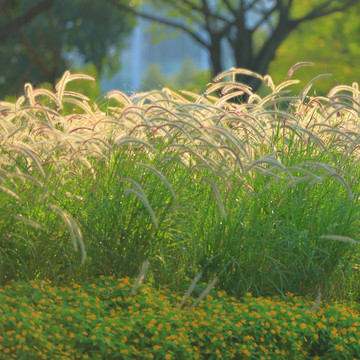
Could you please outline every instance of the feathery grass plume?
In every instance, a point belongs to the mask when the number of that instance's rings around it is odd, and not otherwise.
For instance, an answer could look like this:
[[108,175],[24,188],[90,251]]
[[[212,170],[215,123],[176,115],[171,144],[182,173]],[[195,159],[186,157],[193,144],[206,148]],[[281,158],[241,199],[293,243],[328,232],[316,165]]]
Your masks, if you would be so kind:
[[303,103],[305,98],[310,90],[312,86],[316,81],[320,79],[330,77],[334,75],[330,74],[322,74],[315,77],[307,83],[307,84],[304,88],[300,93],[299,96],[301,99],[302,103]]
[[31,106],[35,106],[36,101],[35,100],[34,94],[34,90],[31,84],[30,83],[26,83],[24,86],[24,89],[25,95],[28,101]]
[[221,106],[224,104],[228,105],[228,101],[231,99],[235,98],[235,99],[246,93],[250,96],[254,94],[249,90],[241,90],[239,91],[235,91],[221,97],[215,104],[215,105],[220,107]]
[[130,292],[129,297],[132,297],[136,291],[143,282],[144,281],[146,272],[150,264],[150,263],[147,259],[142,265],[140,272],[137,279]]
[[62,103],[63,98],[66,84],[67,84],[69,76],[70,76],[70,71],[65,71],[59,82],[57,83],[55,87],[56,93],[60,102]]
[[63,98],[63,103],[70,103],[76,105],[81,109],[88,115],[90,116],[93,121],[91,122],[94,123],[98,120],[87,102],[83,100],[73,99],[75,98],[65,97],[67,98]]
[[24,144],[17,144],[13,145],[12,144],[8,145],[8,147],[10,150],[14,150],[18,152],[22,153],[31,158],[32,161],[36,166],[43,178],[47,177],[46,176],[44,171],[38,159],[37,158],[38,154],[33,150],[26,145]]
[[197,274],[190,285],[183,297],[181,302],[178,307],[179,307],[180,310],[184,305],[189,297],[193,291],[195,287],[202,275],[202,271],[201,271],[197,273]]
[[214,150],[225,150],[225,152],[223,151],[223,153],[229,153],[231,154],[231,160],[234,160],[234,172],[236,172],[237,168],[236,164],[237,165],[240,167],[241,171],[241,173],[245,173],[245,167],[242,160],[241,159],[238,154],[235,150],[228,146],[220,146]]
[[[313,162],[307,161],[309,162],[303,162],[297,165],[299,165],[311,167],[315,169],[320,169],[325,171],[326,172],[328,177],[332,177],[334,178],[342,184],[346,190],[350,199],[353,200],[354,198],[351,189],[349,185],[342,176],[335,172],[333,170],[337,170],[341,172],[341,169],[337,169],[336,167],[321,163],[317,162]],[[314,179],[318,178],[315,174]]]
[[[285,88],[292,85],[300,83],[300,80],[289,80],[285,81],[276,86],[273,92],[275,93],[279,93]],[[296,98],[298,97],[293,97]]]
[[122,182],[128,182],[132,184],[136,189],[136,190],[131,189],[129,188],[125,190],[125,195],[129,194],[130,193],[134,195],[141,201],[148,211],[150,215],[155,228],[158,228],[158,224],[155,213],[154,212],[143,189],[142,188],[137,182],[129,178],[122,178],[117,181]]
[[285,78],[289,79],[293,74],[295,70],[301,67],[306,66],[314,66],[314,63],[310,62],[298,62],[291,66],[287,74],[287,77]]
[[[187,140],[191,141],[195,141],[193,135],[184,127],[191,127],[195,130],[198,131],[198,130],[195,125],[190,124],[185,122],[186,121],[179,120],[170,122],[169,120],[165,119],[163,120],[167,122],[160,125],[155,125],[157,126],[151,130],[154,132],[156,132],[162,136],[162,130],[165,134],[163,135],[168,138],[168,139],[172,141],[175,138],[185,133]],[[180,133],[176,132],[178,129]]]
[[327,97],[327,98],[331,99],[336,98],[339,92],[344,91],[350,92],[352,95],[353,100],[358,103],[359,103],[358,97],[359,99],[360,94],[358,86],[358,83],[354,82],[352,85],[352,86],[342,84],[334,87],[328,92]]
[[[83,100],[87,105],[87,102],[90,100],[87,96],[77,92],[71,91],[64,91],[64,97],[65,95],[78,98],[79,100]],[[63,97],[63,102],[66,102],[67,99],[71,99],[67,97],[68,98]]]
[[356,103],[356,104],[355,108],[358,113],[360,113],[360,98],[359,83],[355,82],[352,83],[353,93],[353,97]]
[[22,222],[25,223],[30,226],[41,230],[45,230],[45,228],[37,222],[23,217],[21,214],[17,214],[19,215],[14,215],[14,219]]
[[[17,108],[16,103],[15,104],[11,102],[2,100],[0,100],[0,115],[2,119],[9,116],[10,114],[14,114],[15,113]],[[23,96],[23,101],[25,101],[25,99]],[[18,107],[22,105],[20,103]]]
[[258,101],[258,106],[263,108],[270,107],[275,107],[278,103],[282,104],[283,103],[292,102],[301,98],[298,96],[283,96],[281,95],[285,95],[290,91],[288,90],[281,90],[283,91],[275,92],[266,96]]
[[140,139],[135,137],[127,136],[120,135],[119,137],[115,138],[114,143],[119,146],[125,145],[128,144],[139,144],[144,146],[149,149],[154,153],[158,153],[158,152],[155,147],[154,147],[149,143],[144,140]]
[[68,83],[75,80],[87,80],[94,81],[96,80],[92,77],[88,75],[82,74],[71,74],[69,70],[65,71],[63,75],[55,87],[56,93],[57,96],[60,103],[64,102],[63,101],[63,98],[65,94],[65,88],[67,84]]
[[203,178],[202,180],[207,183],[211,185],[213,191],[216,196],[218,202],[219,208],[223,218],[226,219],[226,213],[224,205],[218,188],[216,184],[210,179],[206,178]]
[[22,180],[25,185],[26,181],[29,181],[39,188],[43,188],[44,187],[44,183],[41,182],[34,178],[34,177],[27,174],[22,173],[21,171],[17,172],[11,172],[4,170],[3,169],[3,173],[4,173],[6,177],[11,178],[17,178]]
[[330,174],[329,177],[332,177],[339,181],[345,188],[347,192],[349,197],[352,201],[354,200],[354,196],[349,185],[342,176],[334,172]]
[[333,103],[336,104],[343,105],[343,106],[345,110],[341,111],[343,109],[339,109],[339,113],[343,115],[344,116],[345,111],[348,110],[348,113],[352,113],[350,114],[355,117],[358,115],[359,111],[360,102],[355,100],[352,96],[351,96],[347,94],[340,93],[342,94],[338,94],[334,97],[339,100],[338,101]]
[[[206,169],[210,171],[212,174],[220,176],[220,174],[216,169],[216,162],[213,160],[204,156],[188,147],[178,144],[171,144],[171,147],[178,148],[179,146],[180,150],[180,154],[182,155],[187,154],[190,156],[186,157],[181,158],[185,163],[187,167],[192,168],[201,167]],[[192,158],[190,157],[191,154],[201,161],[201,162],[200,166],[199,164],[193,165],[192,162]]]
[[[245,107],[243,108],[246,108],[251,107],[249,106],[255,103],[259,103],[261,101],[261,97],[257,94],[255,93],[251,95],[250,95],[248,99],[247,103],[244,103],[241,105]],[[239,108],[241,106],[240,104]]]
[[5,187],[1,186],[0,187],[0,191],[6,192],[5,193],[19,201],[21,201],[21,198],[13,191]]
[[[189,97],[194,100],[195,103],[200,103],[203,99],[203,95],[199,95],[198,93],[190,92],[192,91],[183,90],[179,90],[180,93],[185,95]],[[185,103],[185,98],[183,98],[184,100]]]
[[309,309],[306,311],[313,312],[315,313],[319,308],[321,303],[321,295],[322,297],[320,288],[319,286],[318,291],[318,295],[316,299],[315,304]]
[[152,166],[147,164],[139,163],[138,162],[137,166],[148,169],[149,170],[153,173],[164,183],[171,193],[174,198],[176,195],[171,185],[165,176],[158,170]]
[[[12,123],[10,122],[6,123],[5,120],[2,124],[4,127],[5,133],[4,132],[3,139],[2,143],[8,142],[11,138],[15,140],[17,137],[17,133],[21,133],[20,137],[21,136],[22,138],[24,130],[27,130],[28,125],[17,126],[19,127],[14,127]],[[6,125],[10,125],[6,127],[8,128],[5,128]]]
[[216,107],[213,103],[184,103],[177,107],[181,115],[183,113],[188,113],[192,116],[191,120],[192,118],[200,128],[203,124],[204,119],[208,119],[208,121],[217,117],[220,115],[227,115],[229,112],[224,109]]
[[242,75],[249,76],[257,78],[261,80],[263,80],[263,76],[253,71],[243,68],[236,68],[232,67],[232,68],[217,75],[213,80],[214,82],[218,82],[218,81],[230,76],[232,82],[236,82],[236,75]]
[[[348,122],[351,118],[355,118],[358,116],[355,109],[351,104],[339,101],[333,101],[324,106],[324,113],[327,109],[328,111],[326,115],[327,115],[324,121],[332,120],[332,119],[334,115],[338,116],[340,115],[343,117],[342,122],[344,125],[344,120],[348,120]],[[345,118],[343,116],[347,115]],[[339,97],[341,96],[340,94]]]
[[32,93],[33,98],[35,99],[42,96],[48,98],[54,103],[56,104],[58,109],[62,109],[62,104],[57,97],[52,91],[45,89],[34,89]]
[[152,91],[135,94],[137,95],[133,102],[134,105],[140,108],[143,108],[150,103],[154,103],[159,100],[166,100],[170,101],[171,100],[168,95],[160,90],[150,90]]
[[83,239],[81,231],[79,227],[72,217],[71,217],[64,211],[60,208],[52,204],[48,204],[47,206],[52,210],[62,217],[65,223],[72,239],[74,251],[78,251],[78,243],[80,246],[82,256],[81,263],[82,264],[84,264],[87,256]]
[[358,241],[352,238],[346,236],[336,235],[323,235],[319,238],[333,240],[337,241],[346,242],[354,244],[360,244],[360,241]]
[[190,311],[196,307],[206,296],[212,289],[214,287],[218,280],[218,277],[215,277],[212,281],[204,290],[192,305],[190,306],[188,310]]
[[275,92],[275,86],[273,81],[270,75],[266,75],[263,77],[263,81],[265,85],[266,86],[270,87],[273,92]]
[[250,163],[247,167],[246,171],[249,172],[252,168],[257,167],[262,164],[269,164],[274,166],[275,168],[279,168],[279,169],[288,173],[286,166],[285,166],[277,159],[271,156],[271,154],[267,155],[266,155]]
[[121,103],[125,106],[131,106],[132,104],[132,103],[128,96],[124,93],[118,90],[114,90],[107,93],[106,98],[111,99],[115,99],[120,103]]
[[[241,91],[244,93],[252,94],[251,89],[251,87],[244,84],[238,82],[234,83],[228,83],[226,82],[222,84],[224,85],[221,91],[221,95],[225,95],[224,96],[232,91],[237,92],[233,90]],[[218,101],[214,104],[218,106],[219,102],[220,101]]]
[[245,144],[234,134],[226,129],[222,127],[216,126],[209,126],[205,128],[205,129],[209,130],[214,133],[223,136],[217,136],[217,140],[223,145],[225,145],[229,143],[246,158],[250,160],[250,157],[247,151]]
[[307,175],[306,177],[302,178],[293,177],[293,181],[300,181],[301,183],[301,179],[304,179],[305,182],[308,179],[313,179],[317,181],[317,182],[321,182],[323,180],[323,176],[320,176],[308,170],[301,167],[300,166],[301,164],[296,165],[298,166],[293,166],[287,167],[287,170],[290,172],[302,173]]
[[237,112],[232,116],[228,115],[219,120],[217,124],[220,124],[220,122],[231,122],[238,123],[246,125],[246,126],[232,126],[233,131],[240,129],[246,132],[250,134],[252,129],[255,133],[254,139],[263,140],[268,142],[269,146],[271,145],[271,140],[266,137],[266,128],[257,117],[252,114],[249,114],[241,112]]
[[[215,83],[208,87],[204,94],[205,96],[209,96],[210,94],[215,93],[219,90],[222,89],[220,93],[224,95],[227,93],[231,90],[236,89],[241,89],[237,92],[239,92],[241,96],[244,93],[250,95],[254,94],[251,91],[251,87],[248,86],[244,84],[242,84],[235,82],[218,82],[220,83]],[[214,105],[218,107],[221,102],[222,97],[219,99],[217,99]],[[232,96],[229,96],[228,99],[232,98]],[[233,94],[229,94],[227,95],[231,95]]]

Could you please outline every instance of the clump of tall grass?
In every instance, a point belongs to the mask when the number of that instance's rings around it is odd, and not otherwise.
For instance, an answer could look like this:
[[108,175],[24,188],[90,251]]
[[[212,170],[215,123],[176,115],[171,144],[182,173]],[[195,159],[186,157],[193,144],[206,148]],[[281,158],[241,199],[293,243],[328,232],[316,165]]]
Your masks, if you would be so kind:
[[[163,90],[136,94],[130,97],[119,91],[112,91],[100,102],[92,104],[86,96],[66,89],[68,82],[77,79],[92,80],[89,76],[65,73],[54,92],[25,85],[25,94],[14,103],[1,101],[0,218],[1,278],[3,282],[13,278],[49,278],[57,280],[84,280],[91,276],[105,275],[134,276],[147,258],[151,264],[151,279],[159,285],[170,284],[181,288],[185,276],[194,276],[194,269],[202,268],[205,279],[219,277],[219,286],[238,297],[248,291],[261,295],[289,291],[293,293],[316,293],[319,287],[324,294],[349,297],[357,274],[353,268],[358,261],[359,209],[358,202],[359,102],[360,95],[357,84],[336,86],[326,97],[309,96],[309,91],[317,77],[296,96],[290,96],[287,89],[298,80],[289,80],[275,86],[269,76],[261,76],[243,69],[232,69],[216,77],[204,94]],[[238,73],[260,77],[268,91],[262,98],[236,79]],[[244,104],[237,101],[244,93],[249,99]]]

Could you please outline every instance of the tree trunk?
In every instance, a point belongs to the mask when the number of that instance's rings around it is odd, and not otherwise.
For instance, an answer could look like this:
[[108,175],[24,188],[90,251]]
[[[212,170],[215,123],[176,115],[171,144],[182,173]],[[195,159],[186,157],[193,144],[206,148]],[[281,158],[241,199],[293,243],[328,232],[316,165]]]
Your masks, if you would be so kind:
[[[244,27],[238,30],[241,31],[241,35],[237,35],[234,40],[230,41],[234,56],[235,64],[237,68],[244,68],[250,70],[255,71],[254,66],[255,61],[254,60],[253,45],[252,32]],[[247,85],[251,86],[254,92],[257,90],[260,85],[260,81],[257,83],[253,83],[254,78],[249,76],[244,75],[240,75],[237,77],[237,81]],[[249,95],[245,94],[238,99],[240,103],[247,101]]]
[[[237,36],[235,40],[230,42],[233,51],[236,67],[249,69],[261,75],[266,75],[271,62],[275,57],[276,51],[281,44],[297,26],[297,22],[287,20],[280,21],[276,29],[260,50],[256,55],[253,54],[251,32],[247,30],[243,30],[244,36]],[[261,80],[260,79],[248,76],[239,76],[237,80],[251,87],[253,92],[257,91],[261,84]]]
[[210,45],[208,48],[209,53],[210,57],[211,70],[212,78],[213,78],[221,72],[223,71],[222,63],[221,58],[222,51],[221,50],[221,38],[219,35],[215,34],[211,34],[211,40]]

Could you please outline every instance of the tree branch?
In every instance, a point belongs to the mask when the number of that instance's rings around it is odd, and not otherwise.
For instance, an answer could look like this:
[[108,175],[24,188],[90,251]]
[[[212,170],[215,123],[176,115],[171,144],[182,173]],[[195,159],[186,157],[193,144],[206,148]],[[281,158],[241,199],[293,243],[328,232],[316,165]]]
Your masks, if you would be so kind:
[[150,14],[142,11],[137,10],[133,8],[113,0],[109,0],[111,4],[120,9],[127,12],[139,17],[156,22],[175,28],[179,29],[185,32],[190,36],[197,42],[203,46],[209,49],[209,44],[207,43],[198,35],[188,27],[184,25],[162,17],[160,16]]
[[[49,9],[53,6],[54,0],[44,0],[30,9],[25,13],[17,18],[14,19],[8,22],[10,23],[0,27],[0,40],[1,40],[12,34],[18,30],[22,26],[30,22],[41,13]],[[7,7],[7,3],[2,2],[3,10]]]
[[[193,12],[195,10],[199,13],[203,15],[205,13],[203,12],[208,12],[210,16],[211,17],[218,20],[225,22],[229,22],[227,21],[229,20],[217,13],[211,12],[207,0],[202,0],[203,5],[201,6],[197,6],[196,4],[189,0],[180,0],[182,1],[176,0],[171,0],[172,5],[180,10],[184,11],[189,10]],[[186,5],[188,6],[187,10],[186,7],[181,5]],[[167,0],[167,3],[171,1]]]
[[186,5],[191,9],[194,9],[200,12],[201,12],[201,7],[197,6],[196,4],[189,0],[184,0],[180,1],[176,0],[173,2],[176,3],[180,8],[180,4],[182,3]]
[[345,4],[326,9],[333,1],[329,0],[324,3],[318,6],[306,15],[301,18],[297,19],[293,19],[292,21],[296,22],[299,24],[303,22],[312,20],[329,15],[335,12],[342,11],[357,3],[359,3],[359,0],[350,0],[345,3]]
[[253,1],[249,4],[247,5],[249,6],[243,7],[243,11],[245,12],[250,10],[261,0],[255,0]]
[[298,24],[288,19],[280,20],[276,29],[262,47],[258,54],[256,55],[256,59],[254,65],[254,70],[265,76],[269,64],[273,59],[275,55],[276,50],[280,45],[286,38],[298,25]]
[[274,11],[278,9],[278,4],[276,3],[273,8],[272,8],[267,11],[261,11],[263,18],[261,19],[253,26],[252,31],[254,31],[260,27],[263,23],[267,21],[270,16],[271,15],[272,15]]
[[231,5],[229,0],[223,0],[223,3],[227,6],[228,10],[232,13],[235,13],[236,11],[236,9]]
[[189,0],[184,0],[180,1],[176,0],[167,0],[167,3],[171,3],[171,6],[175,8],[180,11],[185,12],[190,10],[193,11],[195,10],[199,12],[203,12],[202,11],[201,7],[197,6],[196,4]]
[[201,12],[205,15],[206,19],[212,20],[213,19],[221,21],[226,23],[227,24],[229,23],[229,19],[223,16],[218,13],[215,13],[211,11],[207,0],[202,0],[203,5],[200,9],[200,13]]

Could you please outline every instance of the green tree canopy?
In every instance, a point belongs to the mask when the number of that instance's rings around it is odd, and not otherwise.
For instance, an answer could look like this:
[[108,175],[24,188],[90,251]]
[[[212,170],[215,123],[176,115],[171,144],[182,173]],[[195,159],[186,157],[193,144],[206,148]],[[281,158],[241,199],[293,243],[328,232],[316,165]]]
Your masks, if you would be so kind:
[[329,89],[339,83],[351,85],[354,81],[360,81],[360,68],[359,64],[360,54],[360,6],[356,6],[343,12],[337,12],[326,18],[320,19],[316,22],[306,23],[300,26],[298,30],[290,35],[279,48],[276,53],[275,59],[271,64],[269,71],[275,82],[278,83],[283,81],[289,68],[295,63],[303,61],[310,61],[314,63],[313,67],[300,68],[297,72],[301,75],[302,82],[299,86],[293,87],[295,91],[300,89],[305,83],[321,73],[331,73],[333,77],[323,79],[318,81],[316,86],[318,93],[325,94],[329,91]]
[[[51,5],[39,12],[28,21],[18,26],[10,26],[18,19],[23,19],[25,15],[34,10],[34,2],[18,0],[9,3],[4,0],[0,0],[0,29],[13,29],[6,36],[0,37],[0,67],[7,70],[0,73],[0,97],[12,94],[22,90],[24,82],[38,83],[43,82],[55,83],[57,78],[67,69],[80,64],[94,64],[100,74],[111,74],[119,69],[119,51],[124,44],[124,40],[131,30],[135,23],[133,16],[115,13],[110,5],[104,2],[80,0],[50,0]],[[43,1],[37,4],[46,3],[50,1]]]

